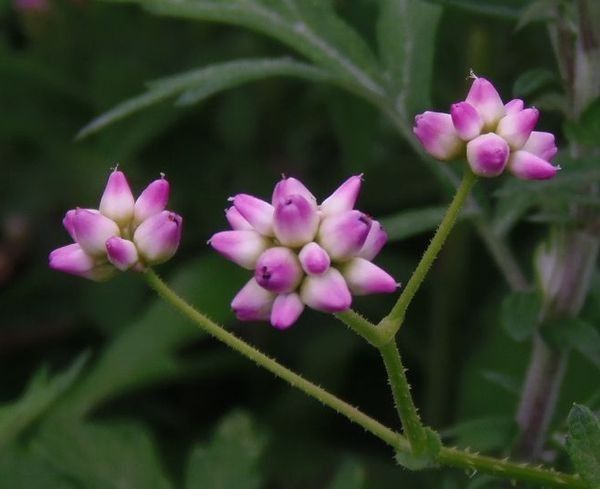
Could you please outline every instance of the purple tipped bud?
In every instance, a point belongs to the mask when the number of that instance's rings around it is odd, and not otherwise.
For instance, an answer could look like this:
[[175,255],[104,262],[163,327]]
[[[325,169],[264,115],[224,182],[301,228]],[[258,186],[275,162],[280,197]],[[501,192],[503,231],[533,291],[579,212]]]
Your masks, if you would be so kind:
[[352,298],[347,285],[343,277],[337,269],[330,267],[323,275],[315,276],[307,276],[304,281],[300,290],[300,295],[303,302],[310,307],[317,310],[330,313],[343,311],[347,309],[351,306]]
[[107,258],[118,270],[125,271],[134,266],[138,261],[138,254],[137,249],[133,242],[117,237],[113,237],[106,241]]
[[76,241],[76,237],[74,231],[74,220],[77,210],[78,209],[72,209],[67,212],[64,217],[62,222],[64,227],[67,231],[73,240]]
[[553,134],[548,132],[543,132],[533,131],[522,149],[539,157],[544,160],[549,161],[555,156],[558,150],[555,143],[555,138]]
[[236,208],[232,206],[225,211],[226,217],[227,220],[233,230],[253,230],[254,228],[250,224],[239,212]]
[[303,269],[308,275],[319,275],[328,270],[331,262],[330,257],[324,249],[315,242],[312,242],[305,245],[299,253],[299,259]]
[[303,275],[299,260],[295,254],[289,248],[281,247],[273,247],[265,251],[259,258],[256,265],[255,274],[255,279],[260,286],[270,291],[278,293],[288,293],[293,291],[299,284]]
[[320,219],[315,206],[308,202],[306,198],[298,194],[294,194],[286,197],[285,201],[278,204],[275,210],[273,220],[273,228],[275,236],[280,243],[287,246],[298,247],[313,240],[316,234],[319,224]]
[[483,120],[476,109],[473,106],[466,102],[459,102],[451,106],[451,115],[454,126],[459,137],[465,141],[469,141],[480,135],[483,127]]
[[262,200],[247,194],[239,194],[231,199],[235,207],[239,212],[253,227],[258,232],[266,236],[273,236],[273,219],[274,209],[272,205]]
[[373,220],[368,234],[364,244],[358,253],[358,256],[370,261],[376,257],[387,241],[388,235],[378,221]]
[[280,204],[286,201],[288,196],[293,195],[300,195],[306,199],[310,204],[316,208],[317,205],[315,196],[311,193],[303,183],[292,177],[284,178],[276,184],[272,197],[272,204],[275,208]]
[[217,233],[210,238],[209,244],[218,252],[226,258],[247,269],[254,269],[259,257],[270,245],[269,240],[254,230],[235,230],[233,231],[226,231]]
[[497,91],[491,82],[483,78],[475,78],[465,101],[476,108],[483,120],[485,129],[492,130],[496,127],[498,122],[505,114],[505,107]]
[[170,211],[163,211],[148,218],[138,226],[134,234],[133,240],[140,256],[146,264],[150,265],[162,263],[166,261],[174,255],[180,243],[182,228],[182,217]]
[[371,219],[360,211],[352,210],[340,214],[336,214],[325,218],[321,224],[318,235],[318,242],[327,252],[333,261],[340,260],[344,260],[356,256],[364,244],[371,228]]
[[389,274],[379,267],[369,261],[362,258],[355,258],[343,265],[341,272],[351,292],[356,295],[363,295],[375,293],[390,293],[395,291],[399,285]]
[[120,229],[114,221],[94,210],[77,209],[71,217],[72,228],[77,242],[86,253],[95,256],[105,256],[106,252],[105,244],[108,239],[114,236],[120,236]]
[[133,216],[134,210],[134,198],[125,176],[123,172],[115,170],[110,175],[100,202],[99,210],[105,216],[111,219],[123,227],[128,224]]
[[509,170],[517,177],[524,180],[544,180],[553,178],[560,168],[553,165],[547,161],[533,154],[523,150],[512,153],[509,164]]
[[414,133],[420,141],[426,151],[434,157],[441,160],[450,160],[458,156],[464,147],[463,141],[459,138],[454,126],[450,114],[427,111],[416,116],[415,121]]
[[524,104],[523,100],[519,99],[514,99],[505,104],[505,109],[506,115],[509,115],[517,113],[523,110],[524,106]]
[[324,215],[331,215],[351,210],[354,208],[362,183],[362,174],[350,177],[327,198],[321,203],[320,208]]
[[539,111],[534,108],[528,108],[514,114],[507,115],[500,120],[496,129],[496,133],[505,139],[513,151],[514,150],[521,149],[530,136],[539,118]]
[[487,133],[476,138],[467,144],[467,160],[473,172],[477,175],[484,177],[494,177],[500,175],[506,166],[510,151],[509,146],[503,138],[493,133]]
[[288,328],[295,323],[301,314],[304,308],[304,304],[297,293],[293,293],[289,294],[278,295],[273,304],[270,319],[271,323],[275,328],[283,330]]
[[53,250],[49,256],[49,265],[52,269],[66,273],[87,278],[92,280],[99,281],[108,279],[114,271],[113,266],[101,265],[97,265],[94,258],[84,252],[80,245],[75,243]]
[[238,319],[244,321],[266,320],[270,318],[271,309],[276,296],[274,293],[268,291],[260,286],[253,278],[239,291],[232,301],[231,306]]
[[139,224],[146,219],[165,210],[169,198],[170,190],[169,182],[163,177],[152,182],[146,187],[135,202],[134,209],[134,217],[135,223]]

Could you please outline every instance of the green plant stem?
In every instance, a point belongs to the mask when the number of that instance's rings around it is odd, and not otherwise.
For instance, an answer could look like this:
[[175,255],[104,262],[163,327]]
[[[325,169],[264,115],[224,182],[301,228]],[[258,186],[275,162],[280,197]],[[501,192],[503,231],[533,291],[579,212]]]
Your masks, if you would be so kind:
[[357,334],[362,337],[373,346],[377,348],[381,345],[383,339],[380,328],[375,325],[353,310],[350,309],[336,314],[334,316],[345,324]]
[[451,203],[434,236],[416,268],[396,303],[389,314],[380,323],[385,335],[390,340],[393,338],[401,326],[407,309],[416,293],[420,287],[433,263],[452,229],[461,210],[477,178],[469,169],[467,169]]
[[[406,453],[411,453],[410,444],[406,438],[320,387],[312,383],[279,363],[224,329],[185,301],[166,285],[151,269],[144,273],[148,284],[160,297],[206,332],[257,364],[306,394],[339,413],[383,441],[395,450]],[[526,481],[552,488],[586,489],[586,485],[578,477],[569,475],[540,467],[533,467],[471,453],[456,448],[442,447],[436,459],[438,463],[462,469],[477,471],[510,479]]]

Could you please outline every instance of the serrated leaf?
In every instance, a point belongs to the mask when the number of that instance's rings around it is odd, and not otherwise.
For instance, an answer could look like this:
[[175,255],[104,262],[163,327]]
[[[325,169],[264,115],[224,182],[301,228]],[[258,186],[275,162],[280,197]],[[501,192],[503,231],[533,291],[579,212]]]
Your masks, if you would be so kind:
[[0,406],[0,448],[6,445],[20,433],[39,419],[73,384],[80,374],[87,360],[88,354],[83,354],[66,370],[50,379],[46,368],[39,369],[31,380],[22,398],[15,402]]
[[539,296],[536,292],[512,292],[502,301],[500,318],[502,326],[507,333],[516,341],[523,341],[532,335],[537,325],[541,303]]
[[550,342],[560,348],[573,348],[595,365],[600,370],[600,333],[596,327],[586,321],[579,319],[564,319],[548,325],[543,328],[544,335]]
[[582,405],[574,404],[568,416],[568,433],[566,446],[567,450],[576,470],[582,478],[589,484],[591,489],[597,489],[600,485],[600,419],[588,408]]
[[190,105],[201,101],[221,91],[229,89],[244,83],[273,76],[283,76],[298,77],[315,81],[324,81],[333,82],[336,78],[320,68],[296,61],[290,58],[262,58],[230,61],[209,66],[175,75],[149,83],[147,92],[123,102],[94,119],[78,132],[77,138],[84,138],[122,119],[151,106],[178,96],[177,105]]
[[531,97],[538,92],[546,88],[555,84],[560,84],[555,73],[545,68],[533,68],[521,74],[514,83],[513,91],[514,97],[527,98]]
[[196,446],[192,451],[188,462],[185,485],[185,489],[259,489],[262,479],[259,472],[258,463],[264,447],[264,439],[257,431],[248,415],[238,412],[229,415],[221,421],[210,443]]
[[490,451],[504,448],[509,445],[517,430],[514,420],[510,417],[504,416],[491,416],[462,422],[454,426],[443,431],[441,436],[452,438],[457,445],[463,447],[468,447],[476,450],[485,451]]
[[328,488],[329,489],[364,489],[365,485],[366,475],[363,465],[352,459],[347,459],[341,464]]

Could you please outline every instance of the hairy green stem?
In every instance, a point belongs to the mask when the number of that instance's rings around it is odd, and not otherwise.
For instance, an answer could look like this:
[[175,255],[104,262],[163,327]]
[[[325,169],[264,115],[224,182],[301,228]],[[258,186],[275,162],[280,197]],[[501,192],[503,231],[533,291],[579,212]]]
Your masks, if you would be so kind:
[[382,344],[383,337],[381,333],[381,328],[377,328],[377,326],[369,321],[359,314],[350,309],[336,314],[334,316],[345,324],[357,334],[362,337],[373,346],[377,348]]
[[416,268],[396,303],[389,314],[384,318],[380,324],[385,334],[390,341],[393,338],[401,326],[407,309],[416,293],[420,287],[433,263],[452,229],[461,210],[477,178],[469,169],[467,169],[452,201],[434,236]]

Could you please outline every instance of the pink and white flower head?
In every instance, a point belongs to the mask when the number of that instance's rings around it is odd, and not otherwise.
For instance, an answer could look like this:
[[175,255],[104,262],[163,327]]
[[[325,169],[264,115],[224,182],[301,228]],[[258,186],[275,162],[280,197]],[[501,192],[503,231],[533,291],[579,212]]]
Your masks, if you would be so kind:
[[311,192],[297,179],[284,177],[275,187],[270,203],[246,194],[239,194],[229,199],[233,204],[225,213],[232,230],[215,233],[208,242],[213,248],[228,259],[254,272],[253,276],[234,298],[231,305],[239,320],[269,320],[277,329],[287,329],[298,319],[306,305],[317,310],[331,313],[344,311],[350,307],[353,295],[394,292],[399,285],[389,274],[371,262],[382,248],[388,237],[379,223],[354,208],[361,185],[361,175],[351,177],[319,205]]
[[165,209],[169,198],[170,186],[164,176],[150,183],[137,199],[134,198],[124,173],[116,169],[110,175],[99,205],[99,209],[88,209],[78,208],[67,211],[62,223],[75,243],[57,249],[51,252],[49,258],[49,266],[56,270],[98,281],[109,279],[117,270],[124,271],[130,269],[141,271],[146,267],[164,262],[173,256],[179,245],[182,229],[182,217]]
[[465,100],[451,105],[450,114],[428,111],[416,116],[413,131],[427,152],[434,157],[441,160],[450,160],[461,156],[465,157],[472,171],[477,175],[484,177],[496,177],[507,169],[518,178],[528,180],[540,180],[552,178],[560,168],[549,162],[557,152],[553,134],[545,132],[533,131],[540,115],[536,108],[524,108],[523,100],[515,99],[505,104],[491,82],[472,74],[473,82]]

